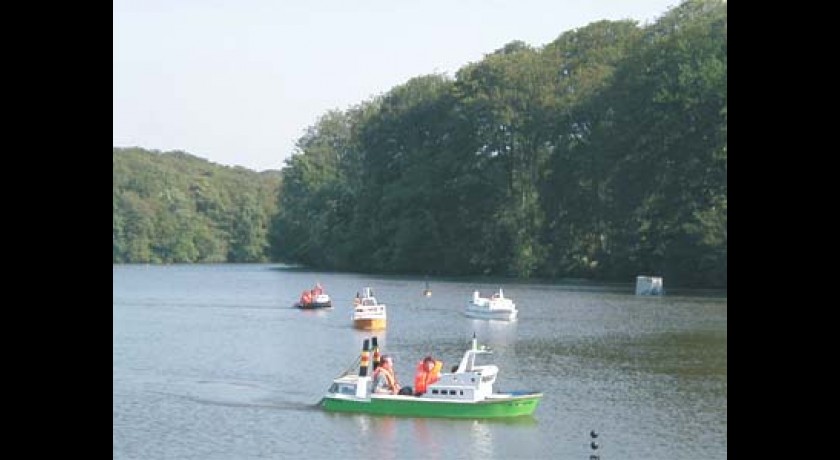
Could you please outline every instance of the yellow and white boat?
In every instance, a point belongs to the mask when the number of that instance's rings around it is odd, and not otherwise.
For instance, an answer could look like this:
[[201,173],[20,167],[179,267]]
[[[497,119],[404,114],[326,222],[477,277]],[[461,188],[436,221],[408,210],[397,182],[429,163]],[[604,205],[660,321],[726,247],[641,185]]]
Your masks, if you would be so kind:
[[361,296],[357,296],[354,300],[354,308],[352,317],[353,325],[356,329],[367,330],[380,330],[386,328],[387,317],[385,304],[380,304],[374,296],[371,287],[366,287]]

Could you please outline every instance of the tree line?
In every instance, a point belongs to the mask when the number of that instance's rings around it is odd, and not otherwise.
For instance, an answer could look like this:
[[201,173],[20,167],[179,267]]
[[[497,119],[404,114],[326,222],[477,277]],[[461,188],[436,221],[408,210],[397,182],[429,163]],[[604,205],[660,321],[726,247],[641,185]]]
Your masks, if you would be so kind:
[[574,277],[627,280],[644,273],[661,275],[685,285],[726,286],[726,211],[727,207],[726,2],[688,1],[668,11],[654,23],[640,28],[634,21],[600,21],[566,33],[540,49],[516,41],[459,70],[453,79],[443,75],[420,76],[347,110],[327,112],[297,143],[297,153],[286,161],[278,215],[272,229],[275,257],[325,269],[448,275],[482,274],[521,277]]
[[[565,33],[539,49],[517,40],[458,70],[453,77],[437,74],[420,76],[346,110],[331,110],[306,130],[282,169],[282,178],[266,177],[261,193],[232,188],[227,200],[238,200],[239,191],[253,198],[248,213],[236,214],[239,205],[229,201],[211,217],[208,209],[178,208],[157,196],[155,210],[182,209],[183,217],[169,216],[167,229],[191,228],[195,260],[256,260],[255,256],[330,270],[441,275],[487,275],[526,278],[580,278],[629,281],[639,274],[663,275],[671,285],[726,287],[727,273],[727,32],[726,1],[688,0],[669,10],[652,24],[640,26],[634,21],[599,21]],[[168,254],[185,253],[177,244],[179,231],[163,232],[161,239],[149,239],[152,253],[162,240],[168,242]],[[115,150],[115,263],[117,259],[117,211],[133,198],[117,198],[117,163]],[[216,249],[199,251],[196,233],[218,235]],[[131,254],[133,238],[123,238],[120,254]],[[120,215],[123,235],[127,235],[126,216]],[[182,203],[198,202],[189,192]],[[234,224],[241,217],[258,223]]]
[[162,153],[138,148],[113,148],[113,263],[177,263],[264,262],[269,260],[268,232],[270,223],[276,212],[276,198],[281,182],[280,171],[255,172],[241,167],[233,168],[219,165],[180,151]]

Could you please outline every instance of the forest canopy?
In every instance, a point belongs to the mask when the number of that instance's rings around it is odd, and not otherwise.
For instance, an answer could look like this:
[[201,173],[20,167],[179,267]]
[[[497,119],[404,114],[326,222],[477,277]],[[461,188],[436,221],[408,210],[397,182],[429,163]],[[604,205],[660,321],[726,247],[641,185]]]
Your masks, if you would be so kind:
[[113,263],[175,263],[264,262],[269,260],[268,226],[276,211],[276,199],[281,180],[280,171],[255,172],[241,167],[234,168],[218,165],[183,152],[163,153],[136,148],[113,148]]

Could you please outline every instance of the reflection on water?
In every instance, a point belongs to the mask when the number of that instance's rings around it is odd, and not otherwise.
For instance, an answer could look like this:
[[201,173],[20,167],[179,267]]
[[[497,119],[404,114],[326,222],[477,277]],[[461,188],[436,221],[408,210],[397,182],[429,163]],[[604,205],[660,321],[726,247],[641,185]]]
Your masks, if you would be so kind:
[[397,419],[394,417],[383,416],[381,417],[369,417],[371,429],[375,436],[376,441],[389,444],[396,444],[397,440],[396,436],[397,430]]
[[431,458],[440,458],[440,446],[435,436],[433,436],[429,428],[427,419],[418,418],[411,421],[414,437],[418,442],[424,451],[428,452]]
[[517,321],[502,321],[474,319],[468,318],[466,322],[467,326],[467,331],[471,331],[475,333],[477,337],[481,337],[479,346],[483,344],[493,347],[505,347],[513,345],[516,341],[517,335]]
[[[516,300],[520,317],[512,323],[465,318],[462,312],[473,291],[497,290],[501,283],[430,280],[435,295],[422,297],[423,279],[276,270],[270,265],[187,266],[114,266],[113,313],[113,458],[313,459],[428,458],[589,458],[588,433],[591,428],[602,433],[603,458],[652,459],[726,459],[727,437],[727,302],[725,296],[636,297],[631,283],[626,287],[573,286],[503,282],[504,294]],[[443,360],[445,370],[457,363],[474,335],[494,352],[481,358],[482,363],[498,365],[497,390],[537,390],[545,394],[533,416],[487,421],[401,418],[326,413],[316,405],[334,378],[360,357],[362,339],[376,335],[382,352],[396,356],[397,379],[410,386],[417,362],[427,353]],[[388,309],[388,328],[382,332],[358,331],[351,326],[352,299],[359,286],[371,286]],[[336,302],[332,309],[302,310],[290,307],[317,278]]]
[[371,425],[375,421],[373,418],[362,415],[350,414],[346,415],[352,419],[358,424],[359,434],[364,437],[371,436]]
[[471,450],[475,452],[476,456],[484,458],[493,458],[493,445],[492,432],[488,429],[488,425],[476,420],[470,424],[470,439],[472,447]]

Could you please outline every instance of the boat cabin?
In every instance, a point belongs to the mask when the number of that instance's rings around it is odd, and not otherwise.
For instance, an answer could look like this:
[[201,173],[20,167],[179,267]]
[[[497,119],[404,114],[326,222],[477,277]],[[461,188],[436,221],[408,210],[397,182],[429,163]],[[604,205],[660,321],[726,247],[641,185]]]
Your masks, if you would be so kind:
[[370,397],[372,389],[372,381],[370,377],[362,377],[353,374],[349,374],[335,379],[333,383],[328,390],[329,393],[351,397],[368,399]]
[[483,399],[493,393],[493,385],[498,374],[498,367],[494,365],[475,366],[475,357],[479,354],[488,354],[493,353],[485,347],[479,349],[475,347],[466,351],[455,373],[442,373],[438,381],[430,385],[426,393],[419,397],[424,398],[449,399],[476,401]]
[[[488,354],[493,353],[484,346],[480,349],[475,346],[471,349],[467,350],[454,373],[442,373],[439,380],[428,387],[427,392],[416,398],[431,400],[456,400],[474,402],[483,400],[493,393],[493,386],[499,371],[498,367],[494,365],[475,365],[475,357],[480,354]],[[328,392],[335,395],[343,395],[347,397],[367,399],[374,397],[397,397],[396,395],[388,395],[372,394],[372,381],[370,376],[361,377],[355,374],[347,374],[335,379]],[[400,395],[399,397],[414,397]]]

